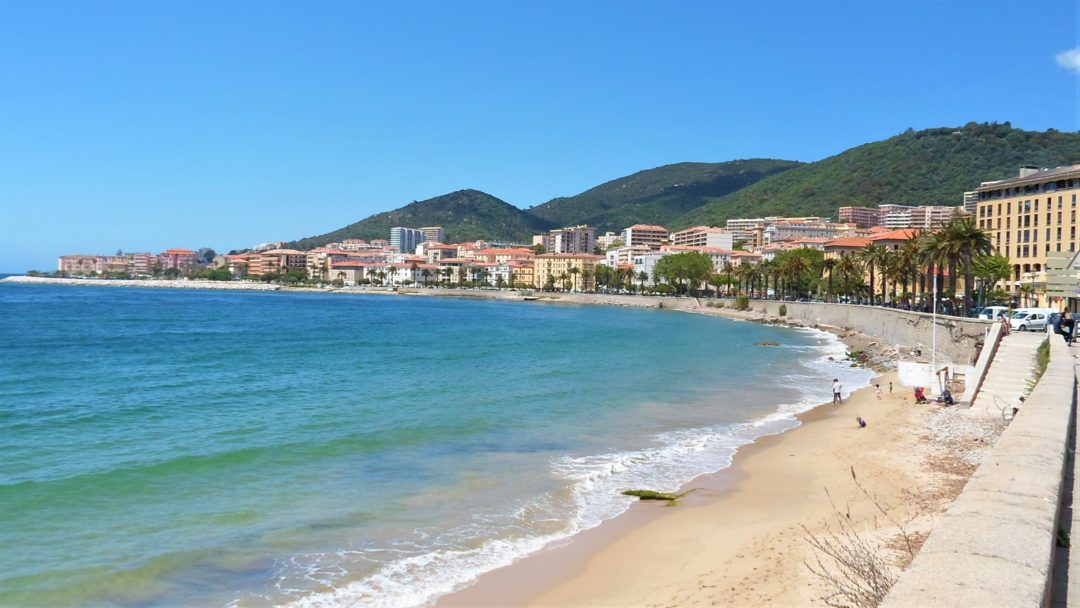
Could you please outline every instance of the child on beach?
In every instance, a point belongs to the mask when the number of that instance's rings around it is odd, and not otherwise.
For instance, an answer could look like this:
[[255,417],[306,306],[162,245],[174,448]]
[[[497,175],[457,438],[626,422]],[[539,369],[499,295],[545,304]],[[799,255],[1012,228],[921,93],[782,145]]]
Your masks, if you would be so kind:
[[856,417],[856,420],[859,428],[866,428],[867,424],[865,420],[860,417]]
[[882,399],[882,390],[880,384],[875,384],[876,396],[877,399],[880,400]]
[[832,386],[833,394],[833,404],[842,403],[841,393],[842,385],[838,379],[834,377]]

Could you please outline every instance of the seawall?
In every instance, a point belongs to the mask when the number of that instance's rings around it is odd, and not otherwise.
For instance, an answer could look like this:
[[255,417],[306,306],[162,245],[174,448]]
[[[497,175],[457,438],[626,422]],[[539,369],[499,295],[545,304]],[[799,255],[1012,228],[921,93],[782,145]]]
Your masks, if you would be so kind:
[[1067,470],[1073,464],[1070,428],[1076,410],[1076,380],[1073,354],[1060,337],[1052,334],[1049,366],[1018,414],[1003,433],[949,509],[936,522],[922,549],[882,603],[882,608],[922,608],[928,606],[1043,606],[1049,603],[1058,528],[1059,511]]

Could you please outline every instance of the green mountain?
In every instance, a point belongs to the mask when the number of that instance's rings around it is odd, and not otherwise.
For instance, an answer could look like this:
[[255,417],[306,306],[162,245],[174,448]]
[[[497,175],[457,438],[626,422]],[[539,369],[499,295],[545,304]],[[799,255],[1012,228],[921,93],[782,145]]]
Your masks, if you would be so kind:
[[981,182],[1016,176],[1019,165],[1028,164],[1049,167],[1080,163],[1080,133],[1050,131],[1041,132],[1013,129],[1009,123],[969,124],[962,127],[910,130],[889,139],[856,147],[837,155],[771,176],[745,188],[714,200],[676,219],[669,228],[679,228],[701,224],[722,225],[728,218],[776,215],[814,215],[835,217],[839,206],[875,206],[881,204],[960,205],[963,191],[972,190]]
[[418,228],[426,226],[443,226],[448,242],[461,242],[480,239],[529,243],[532,235],[551,228],[551,224],[484,192],[466,189],[410,204],[396,210],[377,214],[335,231],[298,240],[286,246],[302,249],[308,249],[344,239],[389,239],[390,229],[396,226]]
[[792,161],[765,159],[749,159],[718,163],[678,163],[646,170],[599,185],[575,196],[557,198],[529,209],[529,213],[560,226],[587,224],[597,227],[599,232],[618,231],[636,223],[665,225],[680,216],[714,199],[736,191],[771,175],[786,171],[802,164]]

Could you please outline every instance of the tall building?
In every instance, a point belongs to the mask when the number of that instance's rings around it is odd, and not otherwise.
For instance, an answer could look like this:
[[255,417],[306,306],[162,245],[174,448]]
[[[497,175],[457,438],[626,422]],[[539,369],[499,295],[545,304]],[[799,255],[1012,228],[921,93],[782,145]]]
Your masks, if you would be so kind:
[[973,216],[977,213],[977,204],[979,199],[978,192],[974,191],[968,191],[963,193],[963,207],[966,214]]
[[431,227],[423,227],[419,230],[423,233],[423,242],[428,241],[443,243],[445,239],[445,233],[443,227],[439,226],[433,226]]
[[396,251],[400,253],[411,253],[415,251],[417,246],[426,240],[423,230],[402,227],[392,227],[390,234],[390,246]]
[[596,229],[585,225],[580,225],[550,231],[546,236],[544,245],[547,253],[560,254],[564,253],[583,254],[592,254],[596,246]]
[[654,225],[635,224],[623,230],[622,235],[625,247],[631,247],[642,245],[646,246],[653,250],[658,250],[663,245],[668,243],[670,233],[665,227]]
[[839,208],[838,214],[839,222],[844,223],[853,223],[859,228],[867,228],[876,227],[881,225],[881,210],[868,207],[860,207],[846,206]]
[[672,245],[678,246],[715,248],[728,250],[733,249],[734,235],[731,231],[715,227],[697,226],[672,233]]
[[1080,164],[1069,166],[1042,170],[1027,166],[1021,167],[1017,178],[982,183],[975,191],[979,196],[976,220],[979,226],[988,231],[998,254],[1008,257],[1012,265],[1013,273],[1007,285],[1014,292],[1023,284],[1037,284],[1045,279],[1045,266],[1048,253],[1075,252],[1080,246],[1077,233],[1077,199],[1080,192]]

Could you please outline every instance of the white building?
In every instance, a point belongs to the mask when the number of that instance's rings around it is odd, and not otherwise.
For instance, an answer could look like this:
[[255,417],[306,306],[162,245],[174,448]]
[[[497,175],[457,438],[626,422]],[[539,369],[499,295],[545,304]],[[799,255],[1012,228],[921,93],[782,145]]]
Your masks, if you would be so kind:
[[404,227],[392,227],[390,234],[390,246],[396,251],[402,253],[409,253],[414,252],[419,244],[425,241],[425,237],[422,230],[415,229]]
[[635,277],[639,276],[642,272],[646,273],[647,277],[645,284],[649,286],[655,285],[653,278],[653,272],[658,261],[665,256],[671,255],[678,252],[672,251],[649,251],[635,256],[633,261]]
[[698,226],[675,232],[671,236],[672,244],[676,246],[716,248],[729,250],[733,248],[735,236],[731,231],[717,227]]
[[670,233],[665,227],[654,225],[636,224],[623,230],[622,235],[624,246],[632,247],[634,246],[643,245],[653,250],[657,250],[663,245],[669,242]]

